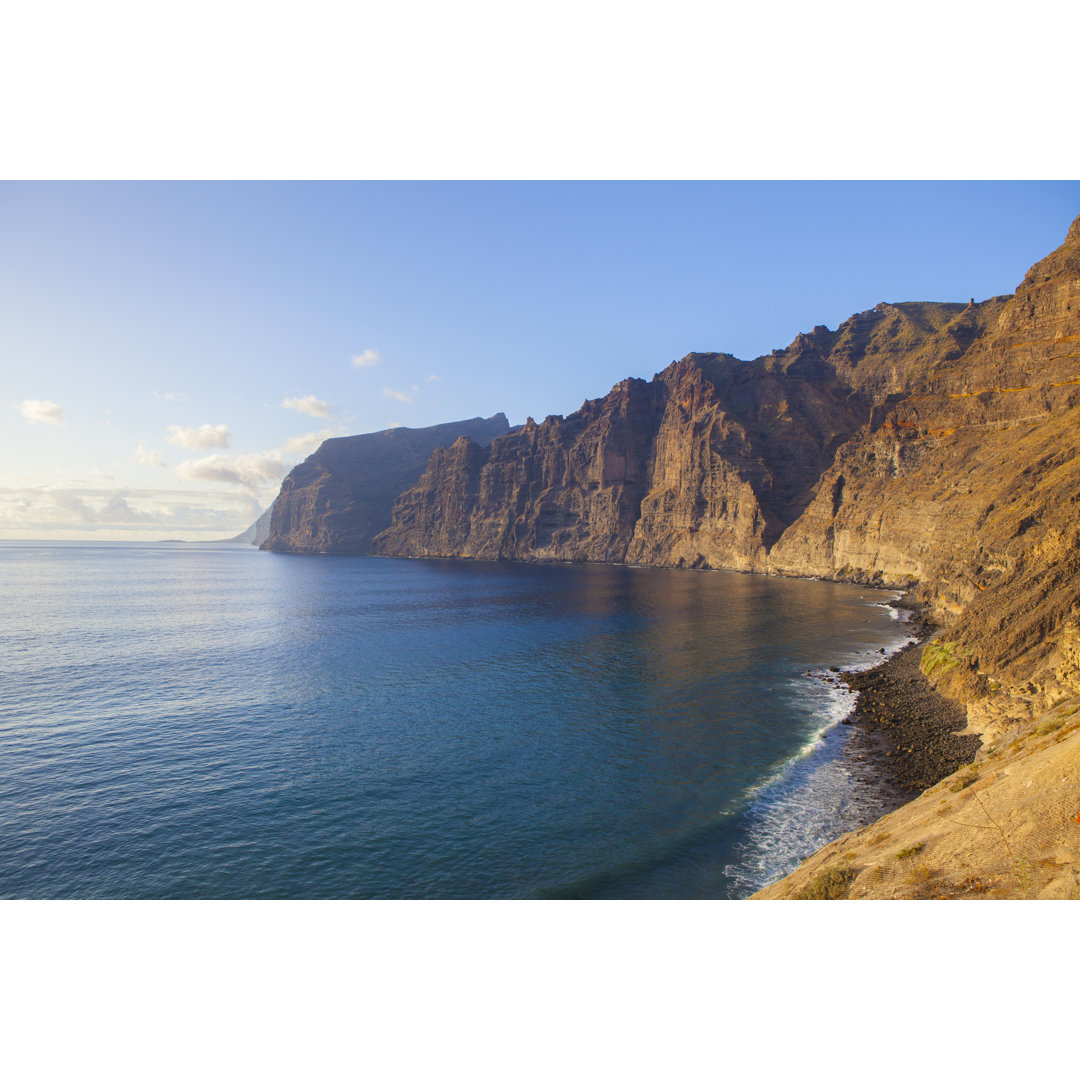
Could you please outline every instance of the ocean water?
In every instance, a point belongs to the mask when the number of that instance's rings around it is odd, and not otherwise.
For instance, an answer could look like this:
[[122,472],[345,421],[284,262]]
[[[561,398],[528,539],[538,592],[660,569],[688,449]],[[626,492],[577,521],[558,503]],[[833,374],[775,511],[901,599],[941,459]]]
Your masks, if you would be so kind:
[[878,818],[890,796],[853,746],[854,730],[840,723],[854,698],[826,674],[829,666],[869,665],[909,638],[884,594],[851,586],[733,574],[606,566],[525,565],[340,557],[289,557],[229,545],[36,543],[0,542],[0,897],[48,898],[738,898],[779,877],[831,836]]

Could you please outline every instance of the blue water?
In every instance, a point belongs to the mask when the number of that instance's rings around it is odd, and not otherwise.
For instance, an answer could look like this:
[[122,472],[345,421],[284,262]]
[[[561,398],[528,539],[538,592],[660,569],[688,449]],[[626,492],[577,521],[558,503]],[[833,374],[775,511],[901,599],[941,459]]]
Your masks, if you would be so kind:
[[846,691],[819,676],[828,665],[866,664],[907,637],[879,594],[851,586],[730,574],[601,566],[480,564],[345,557],[280,557],[237,546],[0,542],[0,896],[43,898],[335,898],[740,897],[786,872],[824,840],[881,814],[883,793],[849,745],[852,730],[837,723],[852,703]]

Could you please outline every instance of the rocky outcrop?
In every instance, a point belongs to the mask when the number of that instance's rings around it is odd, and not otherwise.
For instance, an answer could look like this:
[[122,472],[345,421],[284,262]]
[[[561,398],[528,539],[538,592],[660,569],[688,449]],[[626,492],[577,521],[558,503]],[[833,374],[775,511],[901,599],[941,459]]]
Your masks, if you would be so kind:
[[325,440],[317,450],[288,474],[273,505],[269,534],[261,545],[263,550],[297,553],[368,553],[372,538],[390,524],[392,504],[399,494],[418,480],[432,451],[464,436],[480,447],[510,429],[504,413],[485,419],[478,418],[417,429],[399,427],[373,433]]

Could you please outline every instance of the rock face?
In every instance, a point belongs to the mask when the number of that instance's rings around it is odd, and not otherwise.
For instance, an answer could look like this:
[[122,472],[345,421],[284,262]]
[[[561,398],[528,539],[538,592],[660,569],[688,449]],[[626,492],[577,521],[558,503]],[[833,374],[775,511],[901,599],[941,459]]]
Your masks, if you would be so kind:
[[942,689],[972,701],[993,681],[1028,679],[1042,708],[1079,685],[1076,667],[1080,634],[1080,218],[1060,248],[1030,270],[1014,294],[976,303],[885,303],[851,317],[833,332],[819,325],[784,349],[746,364],[723,354],[690,354],[647,382],[630,378],[566,418],[553,416],[484,445],[467,437],[433,454],[422,477],[396,501],[391,525],[371,544],[375,554],[493,559],[625,562],[815,576],[918,589],[939,622],[955,624],[960,658]]
[[504,413],[485,419],[479,418],[418,429],[396,428],[368,434],[325,440],[317,450],[288,474],[272,507],[269,534],[261,544],[263,550],[298,553],[368,553],[372,538],[389,525],[394,498],[418,480],[432,451],[463,436],[479,448],[510,429]]
[[[372,549],[383,554],[621,562],[768,571],[771,551],[814,501],[822,474],[834,463],[838,449],[875,422],[875,412],[909,386],[928,391],[936,369],[983,337],[1006,303],[998,298],[979,305],[914,303],[881,306],[848,319],[836,332],[818,326],[785,349],[747,364],[725,354],[690,354],[647,382],[630,378],[566,418],[553,416],[482,448],[460,442],[434,456],[420,482],[399,501],[391,526]],[[815,566],[789,572],[832,572],[817,552]]]

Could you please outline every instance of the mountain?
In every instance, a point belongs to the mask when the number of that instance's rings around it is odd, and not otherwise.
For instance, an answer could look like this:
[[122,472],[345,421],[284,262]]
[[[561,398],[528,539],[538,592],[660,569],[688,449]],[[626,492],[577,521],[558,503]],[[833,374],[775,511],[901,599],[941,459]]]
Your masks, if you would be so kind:
[[273,504],[268,534],[261,544],[261,550],[297,553],[367,553],[372,537],[389,525],[395,498],[418,480],[432,451],[463,437],[480,446],[510,430],[505,414],[499,413],[487,419],[478,418],[417,429],[399,427],[368,434],[329,439],[287,475]]

